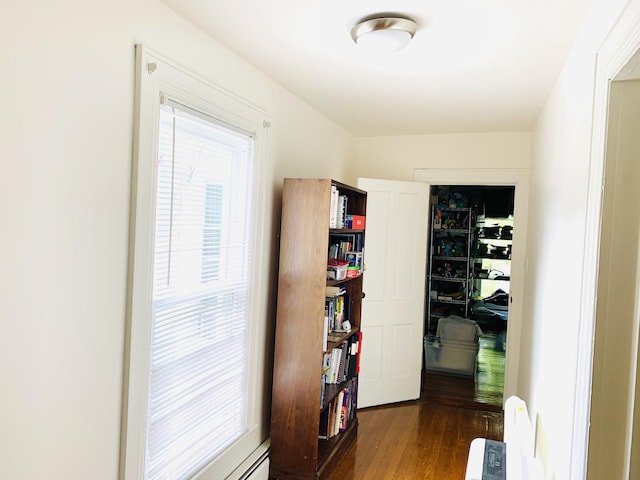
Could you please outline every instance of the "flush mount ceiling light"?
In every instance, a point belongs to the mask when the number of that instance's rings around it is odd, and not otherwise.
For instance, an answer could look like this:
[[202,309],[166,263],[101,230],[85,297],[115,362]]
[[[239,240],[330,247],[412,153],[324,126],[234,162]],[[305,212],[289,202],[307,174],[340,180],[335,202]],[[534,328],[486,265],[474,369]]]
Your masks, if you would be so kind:
[[405,47],[413,37],[417,28],[416,22],[409,18],[397,16],[379,16],[375,17],[368,17],[358,22],[351,30],[351,35],[355,43],[372,50],[388,52],[392,52],[397,51]]

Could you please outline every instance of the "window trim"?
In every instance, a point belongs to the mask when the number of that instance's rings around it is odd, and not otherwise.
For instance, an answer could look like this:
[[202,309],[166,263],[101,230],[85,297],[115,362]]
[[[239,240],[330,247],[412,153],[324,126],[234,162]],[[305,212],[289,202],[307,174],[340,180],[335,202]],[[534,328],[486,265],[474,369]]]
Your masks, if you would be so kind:
[[249,390],[247,394],[249,431],[222,455],[194,476],[203,479],[226,477],[259,447],[268,436],[268,419],[266,414],[264,368],[267,323],[266,274],[268,270],[268,252],[264,251],[265,239],[265,196],[264,165],[268,120],[265,112],[247,101],[212,84],[164,58],[142,45],[136,45],[135,118],[133,152],[128,285],[122,413],[120,480],[136,480],[144,478],[147,391],[148,387],[153,263],[155,186],[158,137],[158,122],[161,100],[171,99],[212,116],[222,122],[255,133],[254,197],[256,211],[253,242],[254,266],[251,277],[252,299],[250,310],[248,376]]

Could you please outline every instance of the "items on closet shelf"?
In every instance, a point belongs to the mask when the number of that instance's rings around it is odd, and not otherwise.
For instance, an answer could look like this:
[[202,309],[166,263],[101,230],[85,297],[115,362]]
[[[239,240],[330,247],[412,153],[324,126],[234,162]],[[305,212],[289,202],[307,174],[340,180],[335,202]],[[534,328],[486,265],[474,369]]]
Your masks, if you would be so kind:
[[486,320],[495,320],[499,319],[506,322],[508,318],[508,314],[509,294],[500,289],[498,289],[489,296],[475,302],[472,306],[472,312],[474,318]]

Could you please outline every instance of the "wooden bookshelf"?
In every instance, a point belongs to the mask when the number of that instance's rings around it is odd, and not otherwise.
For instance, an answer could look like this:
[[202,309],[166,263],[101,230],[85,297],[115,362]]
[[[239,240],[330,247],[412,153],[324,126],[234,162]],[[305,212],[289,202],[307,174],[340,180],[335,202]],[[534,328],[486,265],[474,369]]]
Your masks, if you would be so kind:
[[[300,179],[286,178],[283,187],[282,213],[272,400],[270,470],[270,480],[314,480],[326,478],[346,449],[356,437],[358,424],[355,406],[357,395],[357,372],[349,376],[345,367],[343,373],[345,378],[334,384],[323,384],[323,359],[350,338],[359,339],[362,291],[362,272],[356,277],[327,281],[327,265],[331,233],[359,233],[363,242],[365,229],[336,228],[330,227],[332,185],[346,198],[346,213],[366,217],[366,192],[329,179]],[[351,331],[340,333],[330,341],[325,341],[325,297],[328,284],[345,286]],[[341,390],[349,403],[351,419],[343,422],[341,431],[327,439],[320,439],[320,424],[323,410],[336,407]],[[349,362],[357,361],[358,354],[348,358]],[[327,351],[322,347],[327,342]]]

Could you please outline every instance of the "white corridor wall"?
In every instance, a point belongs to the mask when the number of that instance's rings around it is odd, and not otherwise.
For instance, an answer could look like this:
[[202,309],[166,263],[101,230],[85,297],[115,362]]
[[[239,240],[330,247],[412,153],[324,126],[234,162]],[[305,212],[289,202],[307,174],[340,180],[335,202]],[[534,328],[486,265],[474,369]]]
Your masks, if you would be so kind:
[[[344,164],[354,151],[350,135],[155,0],[29,0],[22,2],[1,2],[0,13],[4,25],[0,31],[0,134],[3,173],[0,177],[0,218],[3,228],[0,252],[0,376],[4,388],[0,401],[0,478],[16,480],[50,479],[55,480],[113,480],[118,477],[124,340],[134,102],[134,44],[143,43],[208,80],[265,109],[270,118],[266,172],[268,240],[264,246],[270,264],[264,265],[262,281],[270,295],[264,302],[267,308],[255,321],[267,323],[267,343],[272,320],[275,246],[281,176],[333,176],[344,181]],[[270,382],[270,370],[265,367],[264,374]]]

